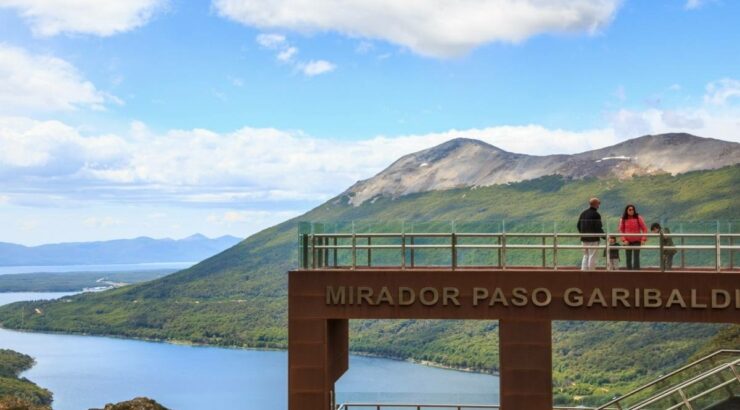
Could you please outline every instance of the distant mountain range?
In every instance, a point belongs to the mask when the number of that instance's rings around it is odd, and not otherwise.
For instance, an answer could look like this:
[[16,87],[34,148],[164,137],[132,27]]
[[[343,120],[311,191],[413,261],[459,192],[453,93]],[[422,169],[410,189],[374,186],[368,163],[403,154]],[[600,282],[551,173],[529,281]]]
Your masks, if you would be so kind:
[[627,179],[634,176],[653,175],[664,173],[675,175],[691,171],[715,169],[740,162],[740,144],[681,133],[649,135],[629,140],[613,146],[572,155],[535,156],[508,152],[479,140],[458,138],[426,150],[404,156],[376,176],[353,185],[340,197],[355,206],[381,196],[398,197],[406,194],[466,187],[487,186],[528,180],[550,175],[559,175],[568,179],[605,178]]
[[177,240],[167,238],[163,239],[155,239],[147,237],[93,242],[82,242],[49,244],[30,247],[16,244],[0,242],[0,266],[45,265],[77,265],[122,264],[162,262],[194,262],[202,260],[225,250],[237,244],[242,239],[231,236],[224,236],[212,239],[200,234],[196,234],[183,239]]

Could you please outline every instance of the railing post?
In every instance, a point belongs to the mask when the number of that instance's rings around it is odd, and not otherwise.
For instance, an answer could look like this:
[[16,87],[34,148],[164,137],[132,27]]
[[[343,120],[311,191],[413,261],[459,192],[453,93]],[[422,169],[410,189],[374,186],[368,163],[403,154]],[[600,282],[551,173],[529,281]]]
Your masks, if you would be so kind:
[[[734,270],[734,259],[735,251],[734,247],[735,245],[734,236],[730,236],[730,251],[729,266],[730,270]],[[730,230],[730,235],[733,235],[731,231]]]
[[372,250],[370,247],[372,243],[371,238],[372,240],[371,236],[368,236],[367,239],[367,246],[368,244],[367,253],[367,266],[370,267],[372,266],[371,261],[372,254]]
[[721,238],[719,233],[717,233],[715,237],[716,258],[715,263],[716,261],[716,271],[719,272],[721,271],[721,249],[720,245],[721,241]]
[[[324,250],[325,249],[322,248],[318,249],[318,267],[321,268],[324,266]],[[324,243],[324,238],[319,236],[318,240],[318,244],[321,248],[322,247]]]
[[501,260],[500,258],[501,265],[501,269],[504,270],[506,269],[506,244],[507,242],[506,237],[506,233],[502,231],[501,238]]
[[312,250],[311,255],[312,253],[312,265],[313,269],[316,269],[317,265],[317,260],[316,237],[312,233],[311,238],[311,244]]
[[308,234],[304,233],[305,234],[301,234],[302,253],[302,257],[301,264],[302,268],[307,269],[309,266],[309,247]]
[[688,410],[693,410],[693,408],[688,400],[686,395],[685,394],[682,389],[680,389],[679,387],[678,392],[682,399],[684,405],[687,409]]
[[402,264],[401,266],[403,270],[404,269],[406,268],[406,242],[405,233],[401,233],[401,244]]
[[324,260],[324,267],[329,266],[329,258],[330,250],[328,247],[330,242],[329,237],[325,237],[324,240],[324,247],[325,245],[324,252],[324,257],[323,262]]
[[352,254],[352,264],[351,269],[356,269],[357,259],[356,238],[356,234],[353,229],[352,238],[351,237],[352,242],[351,244]]
[[606,258],[605,256],[606,264],[606,270],[609,271],[611,270],[611,266],[610,243],[609,238],[610,236],[607,232],[606,239],[605,248],[605,252]]
[[660,230],[659,237],[659,256],[660,270],[661,272],[665,272],[665,268],[664,247],[664,234],[662,230]]
[[497,255],[498,267],[502,269],[502,234],[498,234],[500,235],[497,235],[497,243],[499,246],[497,249]]
[[558,259],[557,255],[558,251],[558,237],[557,232],[555,232],[553,238],[553,269],[556,270],[558,269]]
[[546,237],[543,231],[543,235],[541,239],[542,245],[543,247],[541,251],[542,265],[543,268],[547,267],[546,266],[546,251],[545,247],[546,243]]
[[452,270],[455,270],[457,266],[457,249],[456,247],[457,243],[457,239],[456,235],[453,231],[451,234],[451,266]]
[[410,239],[410,243],[411,247],[410,252],[410,264],[412,268],[415,266],[415,255],[414,240],[414,236],[411,236]]
[[[682,249],[681,250],[681,268],[684,269],[685,267],[685,249],[683,249],[683,247],[685,244],[685,237],[683,236],[681,236],[681,241],[680,241]],[[683,230],[681,227],[681,232],[683,235]]]
[[335,236],[333,239],[334,251],[333,255],[333,259],[334,267],[337,267],[338,265],[338,255],[337,257],[338,251],[338,246],[337,248],[338,242],[338,238]]

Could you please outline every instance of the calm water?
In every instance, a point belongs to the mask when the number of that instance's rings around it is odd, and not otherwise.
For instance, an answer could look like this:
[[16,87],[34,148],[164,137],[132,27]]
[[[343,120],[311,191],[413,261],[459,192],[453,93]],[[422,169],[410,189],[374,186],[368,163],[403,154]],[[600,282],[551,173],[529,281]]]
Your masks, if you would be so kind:
[[55,299],[78,293],[79,292],[46,292],[42,293],[32,292],[8,292],[10,293],[0,292],[0,306],[18,301],[39,300],[44,300]]
[[158,262],[156,263],[118,264],[86,265],[49,265],[27,266],[0,266],[0,274],[15,274],[43,272],[48,273],[73,272],[124,272],[148,270],[163,269],[185,269],[192,266],[197,262]]
[[[23,375],[55,393],[54,408],[58,410],[79,410],[147,395],[175,410],[229,409],[282,410],[287,408],[287,353],[283,352],[197,347],[100,337],[15,332],[0,329],[0,348],[9,348],[34,356],[38,364]],[[350,357],[350,369],[338,382],[337,389],[340,400],[363,401],[405,401],[488,403],[498,403],[498,377],[439,369],[397,361],[360,357]],[[27,299],[40,299],[42,294],[27,294]]]

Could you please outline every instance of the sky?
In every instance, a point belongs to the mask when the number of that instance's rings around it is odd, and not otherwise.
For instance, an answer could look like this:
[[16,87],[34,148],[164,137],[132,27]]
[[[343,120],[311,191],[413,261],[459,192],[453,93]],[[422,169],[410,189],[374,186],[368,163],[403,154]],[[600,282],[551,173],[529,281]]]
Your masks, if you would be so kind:
[[401,156],[459,137],[477,138],[510,151],[535,155],[583,152],[647,134],[681,131],[740,143],[740,2],[725,0],[403,0],[126,0],[0,0],[0,241],[30,245],[146,236],[181,238],[198,232],[212,237],[227,234],[243,237],[303,213],[340,193],[355,182],[373,176]]

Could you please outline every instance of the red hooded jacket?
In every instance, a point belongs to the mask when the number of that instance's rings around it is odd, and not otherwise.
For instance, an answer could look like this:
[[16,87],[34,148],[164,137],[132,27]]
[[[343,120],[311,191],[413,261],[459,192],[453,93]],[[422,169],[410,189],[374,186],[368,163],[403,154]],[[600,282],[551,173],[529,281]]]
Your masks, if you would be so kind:
[[[619,232],[626,234],[634,234],[647,233],[648,231],[643,219],[640,215],[636,218],[620,219],[619,228]],[[625,235],[621,237],[623,241],[631,242],[635,242],[646,241],[648,237],[641,235],[637,236],[633,235]]]

